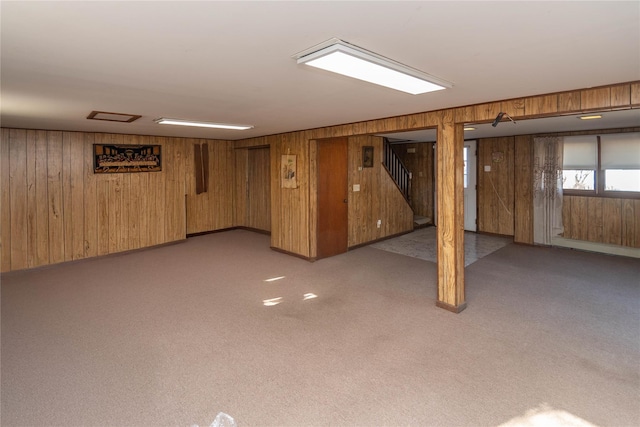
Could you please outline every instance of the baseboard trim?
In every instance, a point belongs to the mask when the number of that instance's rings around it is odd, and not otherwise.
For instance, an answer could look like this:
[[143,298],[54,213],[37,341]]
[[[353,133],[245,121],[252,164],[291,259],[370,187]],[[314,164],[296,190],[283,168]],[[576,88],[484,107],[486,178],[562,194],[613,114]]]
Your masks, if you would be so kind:
[[438,307],[457,314],[466,309],[467,305],[467,303],[465,302],[457,306],[454,306],[441,301],[436,301],[436,306]]
[[409,230],[391,235],[380,238],[374,240],[359,244],[351,246],[348,247],[348,251],[356,249],[387,240],[407,234],[412,233],[410,232],[416,231],[412,228],[413,229]]
[[211,234],[230,231],[235,230],[243,230],[248,231],[255,232],[260,234],[271,235],[270,231],[250,227],[240,226],[231,227],[219,229],[200,232],[192,233],[186,235],[187,238],[194,237]]
[[552,246],[576,249],[593,252],[636,258],[640,258],[640,248],[635,248],[623,246],[577,240],[559,237],[554,237],[551,242]]
[[288,251],[275,247],[272,246],[269,248],[277,252],[303,259],[310,262],[314,262],[316,259],[299,254]]
[[234,230],[240,228],[238,227],[228,227],[230,228],[225,228],[194,233],[190,233],[186,235],[187,238],[200,236],[217,233],[229,231]]
[[261,234],[268,235],[270,236],[271,235],[271,231],[260,229],[255,228],[251,227],[241,226],[239,226],[234,228],[239,229],[254,232]]
[[7,271],[0,274],[0,277],[8,276],[14,273],[20,273],[28,271],[35,271],[44,270],[62,265],[62,264],[71,265],[99,259],[111,258],[143,251],[179,244],[186,242],[186,238],[154,245],[106,254],[87,257],[74,260],[63,261],[54,263],[14,270]]

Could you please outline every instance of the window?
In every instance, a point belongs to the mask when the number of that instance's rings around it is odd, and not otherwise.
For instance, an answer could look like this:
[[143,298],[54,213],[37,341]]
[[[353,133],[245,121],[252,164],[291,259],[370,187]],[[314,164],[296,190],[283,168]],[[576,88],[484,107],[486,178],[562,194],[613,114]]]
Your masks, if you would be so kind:
[[567,137],[564,139],[563,162],[563,190],[581,190],[594,191],[596,187],[595,182],[597,163],[597,148],[598,140],[597,136],[588,135],[584,136]]
[[640,133],[628,133],[624,134],[612,134],[600,136],[601,152],[601,168],[604,172],[604,191],[627,191],[640,192]]
[[628,133],[607,134],[598,136],[594,135],[574,136],[564,138],[563,163],[563,188],[565,192],[579,194],[618,195],[622,192],[629,193],[635,197],[640,196],[640,132]]

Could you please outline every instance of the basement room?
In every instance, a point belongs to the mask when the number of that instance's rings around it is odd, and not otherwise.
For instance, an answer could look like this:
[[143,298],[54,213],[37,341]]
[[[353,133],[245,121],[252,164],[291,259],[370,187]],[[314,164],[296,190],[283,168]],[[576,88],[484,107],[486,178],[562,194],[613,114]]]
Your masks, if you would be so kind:
[[0,410],[2,426],[491,426],[639,426],[640,422],[640,2],[274,1],[0,2],[0,295],[1,299]]

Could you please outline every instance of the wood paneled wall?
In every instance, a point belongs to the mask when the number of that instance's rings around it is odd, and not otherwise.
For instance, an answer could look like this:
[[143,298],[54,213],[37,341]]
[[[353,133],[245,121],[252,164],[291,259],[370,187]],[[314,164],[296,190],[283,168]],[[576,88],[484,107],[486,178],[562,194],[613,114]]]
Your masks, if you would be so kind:
[[[515,150],[514,137],[503,137],[499,138],[487,138],[478,140],[478,187],[477,192],[478,218],[478,231],[504,235],[514,235],[515,201],[514,178],[514,168]],[[490,166],[491,172],[485,172],[484,166]]]
[[574,196],[564,195],[563,200],[563,218],[564,230],[563,237],[578,240],[640,248],[640,199],[626,199]]
[[[591,111],[602,111],[640,107],[640,81],[601,87],[527,97],[460,107],[447,110],[433,111],[307,130],[233,142],[236,148],[264,145],[271,145],[272,179],[272,231],[271,243],[273,247],[307,257],[314,257],[315,210],[314,153],[314,140],[334,137],[368,135],[391,132],[422,129],[437,126],[444,115],[453,114],[453,123],[492,122],[500,111],[507,111],[515,119],[537,118]],[[279,188],[276,159],[281,154],[286,153],[288,149],[301,156],[298,165],[299,193]],[[531,243],[529,223],[524,220],[517,225],[491,228],[501,234],[517,235],[518,241]],[[531,215],[531,207],[526,198],[528,189],[515,187],[511,192],[523,196],[512,202],[512,215],[517,206],[516,216],[521,212]],[[527,156],[526,148],[520,147],[517,154],[513,150],[514,156]],[[521,179],[526,171],[514,171]],[[479,174],[483,173],[481,163]]]
[[[248,149],[247,187],[246,198],[247,209],[246,222],[246,226],[257,230],[270,231],[271,227],[270,170],[270,151],[268,147],[266,148]],[[237,194],[238,198],[242,197],[242,194]]]
[[[206,201],[191,197],[192,163],[185,159],[191,152],[185,139],[33,130],[3,129],[0,157],[2,228],[2,272],[149,246],[184,238],[185,232],[208,231],[234,225],[233,193],[223,192]],[[271,243],[273,247],[306,257],[313,257],[316,207],[315,197],[314,140],[334,137],[366,135],[437,127],[444,116],[452,116],[453,123],[491,122],[500,111],[506,111],[516,119],[544,117],[588,111],[640,108],[640,81],[600,87],[521,98],[340,125],[236,141],[227,144],[238,147],[270,146],[272,230]],[[164,171],[159,173],[114,175],[105,176],[93,175],[88,151],[93,143],[109,140],[131,144],[158,143],[163,145]],[[211,189],[218,187],[235,189],[233,177],[234,156],[226,157],[226,164],[213,141],[209,158],[221,161],[210,174],[212,182]],[[293,190],[279,188],[279,156],[288,153],[298,155],[298,188]],[[168,164],[170,158],[183,160]],[[186,220],[187,202],[189,215]]]
[[[11,271],[108,254],[156,245],[185,238],[186,222],[184,201],[185,193],[185,159],[184,144],[181,139],[143,136],[15,129],[2,129],[1,142],[2,206],[2,248],[1,271]],[[93,143],[108,144],[162,144],[162,172],[115,174],[93,174]]]
[[514,151],[514,241],[518,243],[534,244],[533,223],[533,142],[531,136],[526,135],[524,136],[515,136],[514,143],[515,144]]
[[[187,234],[192,234],[229,228],[234,226],[234,156],[233,143],[228,141],[193,139],[184,139],[186,150],[186,212]],[[196,194],[195,187],[194,144],[200,144],[207,143],[209,154],[209,176],[207,192]]]
[[394,152],[397,154],[407,168],[412,174],[411,201],[411,206],[415,214],[429,218],[432,224],[434,219],[434,190],[435,186],[434,175],[434,143],[411,143],[409,144],[397,144],[393,145]]
[[236,148],[234,152],[234,226],[247,227],[248,205],[247,206],[248,181],[248,148]]
[[[315,233],[312,202],[310,198],[310,190],[315,183],[310,174],[311,163],[310,159],[312,143],[311,133],[307,131],[274,135],[237,141],[234,145],[237,151],[248,148],[269,147],[270,157],[271,236],[271,247],[307,258],[314,257],[315,246],[310,245],[311,232]],[[281,188],[281,156],[287,154],[296,155],[297,172],[297,189]],[[236,182],[236,191],[242,191],[242,184]],[[242,209],[236,208],[237,215],[242,215]],[[236,160],[237,167],[243,166],[237,163],[245,160]],[[315,199],[315,190],[312,195]]]
[[[271,196],[271,241],[272,247],[305,257],[310,257],[309,239],[310,227],[309,216],[310,212],[309,187],[309,144],[307,135],[303,132],[272,136],[257,139],[259,146],[266,145],[270,146]],[[281,188],[281,156],[287,154],[296,155],[297,189]]]
[[[299,132],[273,137],[276,141],[271,146],[271,205],[272,219],[278,219],[271,222],[272,238],[272,246],[288,252],[301,255],[305,257],[311,257],[310,234],[316,231],[311,229],[310,217],[311,213],[310,181],[316,179],[310,175],[310,154],[309,135],[304,132]],[[296,161],[297,189],[281,188],[281,174],[282,168],[281,155],[296,154]]]
[[[383,146],[383,138],[373,136],[359,136],[349,138],[348,149],[349,190],[348,195],[348,247],[355,246],[389,236],[413,230],[413,211],[382,164]],[[362,168],[362,146],[374,146],[374,168]],[[354,192],[353,185],[360,185],[360,191]],[[381,220],[381,227],[377,228],[377,220]]]
[[[515,148],[514,155],[514,241],[520,243],[533,244],[533,203],[533,143],[534,135],[521,135],[514,137]],[[587,202],[583,201],[572,204],[570,200],[564,208],[563,218],[576,218],[566,231],[565,236],[573,239],[630,246],[628,242],[636,242],[638,239],[631,235],[637,228],[631,215],[613,216],[621,221],[619,227],[614,220],[613,227],[599,227],[597,218],[591,218],[595,221],[596,227],[592,228],[584,210]],[[634,128],[597,130],[557,133],[542,133],[538,136],[567,136],[583,134],[599,134],[629,132],[639,132],[640,128]],[[630,206],[633,200],[596,197],[588,197],[590,204],[594,206],[611,206],[612,200],[626,200],[626,206]],[[485,193],[478,193],[479,205],[492,205],[492,201],[485,202],[482,198]],[[482,169],[483,165],[479,164],[479,174],[483,174]],[[576,213],[571,213],[569,209],[577,209]],[[511,176],[507,176],[503,178],[511,181]],[[614,234],[608,236],[609,231]],[[622,231],[622,235],[616,234]],[[623,243],[613,243],[618,241]]]

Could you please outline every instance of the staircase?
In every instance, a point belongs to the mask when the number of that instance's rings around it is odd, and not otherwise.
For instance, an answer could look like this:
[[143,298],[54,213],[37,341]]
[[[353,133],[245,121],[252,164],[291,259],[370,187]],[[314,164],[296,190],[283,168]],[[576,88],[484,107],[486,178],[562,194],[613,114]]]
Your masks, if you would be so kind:
[[411,185],[412,175],[393,150],[389,142],[385,137],[384,142],[384,161],[383,163],[388,172],[411,207]]

